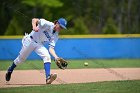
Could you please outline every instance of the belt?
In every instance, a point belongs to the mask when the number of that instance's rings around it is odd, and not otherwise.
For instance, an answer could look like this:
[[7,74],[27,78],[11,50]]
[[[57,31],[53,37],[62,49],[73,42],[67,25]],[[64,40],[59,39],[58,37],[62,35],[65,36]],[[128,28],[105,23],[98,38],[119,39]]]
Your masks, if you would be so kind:
[[33,36],[30,36],[31,39],[36,43],[38,42],[33,39]]

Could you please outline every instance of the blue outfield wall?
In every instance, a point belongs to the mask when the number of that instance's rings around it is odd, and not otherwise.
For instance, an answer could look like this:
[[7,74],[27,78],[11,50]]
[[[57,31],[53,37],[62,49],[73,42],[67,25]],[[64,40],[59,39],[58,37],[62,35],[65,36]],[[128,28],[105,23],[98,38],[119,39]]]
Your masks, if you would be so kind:
[[[56,53],[61,57],[68,59],[85,59],[94,58],[98,59],[115,58],[140,58],[140,37],[133,37],[135,38],[129,37],[131,38],[63,38],[59,39],[56,45],[55,50],[56,48]],[[22,45],[21,43],[21,39],[0,39],[0,60],[14,60],[17,56],[20,50]],[[30,59],[42,59],[34,52],[27,58]],[[46,47],[48,46],[46,45],[45,45]]]

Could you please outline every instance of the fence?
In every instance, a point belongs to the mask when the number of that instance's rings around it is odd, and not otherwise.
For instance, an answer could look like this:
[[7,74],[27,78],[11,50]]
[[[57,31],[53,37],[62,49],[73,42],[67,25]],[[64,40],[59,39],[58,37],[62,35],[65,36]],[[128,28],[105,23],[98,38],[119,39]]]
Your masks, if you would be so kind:
[[[56,53],[60,56],[67,59],[88,59],[93,58],[97,59],[116,58],[140,58],[140,35],[79,35],[74,35],[69,36],[61,36],[61,37],[58,41],[55,48],[56,49]],[[16,58],[20,50],[22,45],[21,40],[21,36],[14,38],[16,37],[1,36],[0,39],[0,60],[12,60]],[[34,52],[27,58],[30,59],[42,59]],[[46,44],[45,46],[48,48],[48,47]]]

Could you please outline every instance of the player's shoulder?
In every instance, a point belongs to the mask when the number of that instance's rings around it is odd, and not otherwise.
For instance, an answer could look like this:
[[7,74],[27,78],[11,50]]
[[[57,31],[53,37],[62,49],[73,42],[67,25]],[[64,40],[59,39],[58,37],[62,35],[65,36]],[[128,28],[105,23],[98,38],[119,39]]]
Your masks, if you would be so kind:
[[54,23],[45,19],[41,18],[40,20],[41,22],[46,24],[49,25],[54,25]]
[[45,24],[45,25],[53,27],[54,25],[54,23],[45,19],[41,18],[38,20],[40,20],[40,24]]

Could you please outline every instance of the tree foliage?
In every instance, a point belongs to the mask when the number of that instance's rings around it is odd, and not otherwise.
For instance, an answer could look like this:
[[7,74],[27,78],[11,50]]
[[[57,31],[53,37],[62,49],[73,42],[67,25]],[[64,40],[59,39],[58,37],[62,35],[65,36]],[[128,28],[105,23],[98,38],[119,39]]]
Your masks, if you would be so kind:
[[34,7],[39,6],[43,8],[43,7],[47,5],[47,6],[52,7],[59,7],[63,6],[63,3],[58,0],[22,0],[22,2],[21,0],[22,4],[24,4]]
[[63,31],[59,34],[119,34],[133,34],[140,33],[140,1],[138,0],[1,0],[0,7],[0,14],[1,12],[0,18],[1,22],[0,23],[1,26],[0,31],[0,35],[22,35],[26,32],[30,33],[32,29],[31,23],[31,19],[35,17],[38,18],[44,18],[47,20],[54,21],[59,18],[62,17],[66,18],[68,21],[68,31]]
[[107,22],[103,28],[103,34],[120,34],[119,31],[119,30],[115,24],[113,19],[109,18],[107,21]]

